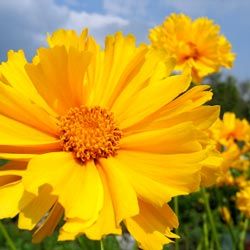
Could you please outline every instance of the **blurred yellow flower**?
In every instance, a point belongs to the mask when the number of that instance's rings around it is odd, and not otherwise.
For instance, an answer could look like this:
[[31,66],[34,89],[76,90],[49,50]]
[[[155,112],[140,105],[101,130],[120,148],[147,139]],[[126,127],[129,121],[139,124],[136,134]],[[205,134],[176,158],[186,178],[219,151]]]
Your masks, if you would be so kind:
[[244,155],[240,155],[237,160],[236,160],[232,163],[232,167],[239,170],[244,172],[248,171],[250,165],[249,158]]
[[250,182],[247,178],[246,180],[246,177],[242,175],[240,176],[239,176],[235,178],[235,185],[239,187],[239,188],[243,188],[247,186],[250,186]]
[[237,207],[245,216],[250,217],[250,186],[248,186],[240,190],[236,195],[236,205]]
[[218,177],[217,182],[217,186],[231,186],[235,185],[234,177],[232,175],[230,171],[223,171],[221,175]]
[[8,165],[0,170],[0,201],[1,207],[0,218],[19,216],[19,228],[31,230],[37,227],[33,237],[34,243],[51,234],[64,212],[64,223],[59,236],[59,240],[70,240],[81,234],[85,234],[91,239],[98,240],[108,234],[121,234],[121,221],[125,224],[128,230],[135,238],[143,249],[158,250],[176,236],[170,230],[178,226],[178,220],[166,202],[170,201],[173,196],[189,193],[198,189],[203,169],[218,167],[220,159],[214,150],[206,132],[218,117],[219,107],[203,105],[212,95],[207,86],[197,86],[188,90],[192,78],[187,74],[169,76],[174,67],[174,60],[163,60],[160,53],[144,45],[136,46],[134,36],[124,36],[120,33],[107,37],[104,51],[84,29],[80,37],[73,31],[59,30],[48,38],[49,48],[40,48],[31,63],[27,62],[22,51],[8,53],[8,61],[0,65],[0,153],[0,157],[12,160]]
[[[223,116],[223,120],[219,119],[211,126],[210,130],[210,134],[211,138],[217,142],[218,148],[222,153],[223,160],[221,166],[222,172],[217,181],[217,186],[226,185],[230,186],[234,185],[242,187],[247,185],[248,181],[244,176],[244,175],[248,173],[249,165],[249,158],[246,153],[249,152],[250,130],[250,125],[246,119],[238,119],[234,113],[226,112]],[[231,171],[232,169],[237,170],[238,174],[243,175],[244,180],[240,178],[236,178],[232,175]]]
[[182,70],[187,66],[192,69],[193,82],[199,83],[205,76],[219,71],[221,67],[231,68],[236,56],[231,51],[231,45],[225,37],[220,34],[220,27],[214,24],[212,20],[204,17],[198,18],[194,21],[189,17],[183,14],[170,14],[161,25],[157,26],[150,30],[149,37],[154,48],[164,51],[169,56],[175,57],[177,61],[176,70]]
[[224,206],[220,208],[220,213],[222,217],[222,218],[226,223],[230,223],[231,221],[231,215],[229,209],[225,206]]
[[250,137],[250,127],[248,121],[245,119],[241,119],[243,120],[238,119],[234,113],[233,113],[228,112],[224,113],[220,131],[220,143],[223,145],[227,146],[231,143],[235,142],[236,141],[249,141]]

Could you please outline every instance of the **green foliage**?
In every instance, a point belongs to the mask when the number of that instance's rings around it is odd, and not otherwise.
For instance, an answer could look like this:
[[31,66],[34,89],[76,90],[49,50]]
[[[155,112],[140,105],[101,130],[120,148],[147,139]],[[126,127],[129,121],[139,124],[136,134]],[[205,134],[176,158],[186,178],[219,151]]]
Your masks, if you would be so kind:
[[104,249],[120,250],[120,246],[119,246],[118,242],[114,236],[109,236],[105,238],[104,239],[103,241]]
[[[4,225],[14,244],[17,250],[120,250],[118,242],[115,236],[111,236],[105,237],[102,241],[103,247],[102,249],[100,241],[92,241],[83,236],[78,237],[76,241],[60,242],[57,241],[58,232],[56,232],[50,237],[49,237],[39,244],[32,244],[31,241],[32,234],[28,231],[18,230],[15,220],[3,220]],[[10,250],[3,235],[0,232],[0,250]]]
[[237,81],[235,77],[231,76],[224,77],[220,74],[214,74],[207,79],[207,83],[211,85],[213,92],[213,99],[208,103],[214,105],[221,105],[221,118],[225,112],[234,112],[240,118],[246,118],[250,121],[250,95],[248,96],[247,94],[243,95],[244,91],[246,93],[250,93],[250,83],[246,82],[241,84]]

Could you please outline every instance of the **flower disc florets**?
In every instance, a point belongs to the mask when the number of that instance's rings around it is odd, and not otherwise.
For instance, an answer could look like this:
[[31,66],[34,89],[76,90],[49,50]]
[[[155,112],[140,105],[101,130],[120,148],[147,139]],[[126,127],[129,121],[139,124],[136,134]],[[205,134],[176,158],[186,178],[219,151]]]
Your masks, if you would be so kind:
[[113,113],[108,111],[105,109],[98,107],[89,108],[84,106],[79,107],[71,108],[67,114],[59,118],[60,139],[63,143],[63,149],[66,151],[70,151],[74,153],[76,158],[80,160],[84,163],[91,159],[95,160],[101,157],[106,158],[110,156],[114,156],[119,148],[119,143],[122,133],[116,125],[114,119]]

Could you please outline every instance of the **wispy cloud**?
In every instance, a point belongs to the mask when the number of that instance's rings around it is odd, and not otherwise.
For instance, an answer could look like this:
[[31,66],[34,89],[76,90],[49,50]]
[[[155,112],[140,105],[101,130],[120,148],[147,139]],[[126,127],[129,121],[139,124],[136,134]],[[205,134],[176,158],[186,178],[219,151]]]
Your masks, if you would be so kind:
[[103,28],[110,25],[114,25],[118,27],[122,27],[128,25],[129,22],[123,18],[111,15],[103,15],[95,13],[91,14],[86,12],[80,12],[70,11],[69,13],[67,22],[65,23],[65,27],[68,28],[80,30],[82,29],[83,25],[93,30]]
[[58,5],[52,0],[21,0],[23,1],[15,0],[9,0],[7,1],[0,1],[0,30],[2,33],[0,41],[0,57],[3,57],[7,50],[14,49],[24,48],[27,53],[29,54],[33,53],[36,48],[41,45],[41,43],[47,32],[51,32],[58,28],[74,29],[79,31],[86,26],[90,29],[92,34],[96,34],[98,39],[102,39],[105,33],[109,30],[118,29],[125,26],[129,23],[126,19],[113,14],[89,13],[85,11],[78,11],[71,9],[65,5]]

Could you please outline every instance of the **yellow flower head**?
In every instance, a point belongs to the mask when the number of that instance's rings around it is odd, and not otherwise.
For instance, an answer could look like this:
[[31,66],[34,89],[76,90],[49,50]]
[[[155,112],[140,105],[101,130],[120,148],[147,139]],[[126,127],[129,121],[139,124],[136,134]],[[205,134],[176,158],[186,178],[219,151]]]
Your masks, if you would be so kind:
[[227,112],[223,116],[222,120],[219,119],[211,126],[210,130],[211,134],[210,135],[217,143],[218,147],[222,152],[223,161],[221,166],[222,170],[222,174],[217,181],[218,185],[231,185],[235,184],[233,178],[230,173],[229,169],[232,168],[236,169],[240,171],[244,171],[248,169],[249,165],[249,161],[245,154],[248,150],[249,139],[250,133],[250,127],[248,121],[244,119],[238,119],[234,113]]
[[173,14],[168,17],[165,20],[162,24],[150,30],[149,37],[154,48],[165,51],[167,55],[175,57],[177,61],[176,70],[182,70],[187,66],[191,68],[192,72],[193,81],[199,83],[202,79],[204,77],[212,73],[218,72],[221,67],[231,68],[235,58],[235,56],[231,51],[231,45],[225,37],[220,34],[220,27],[214,24],[212,20],[204,17],[199,18],[193,21],[191,18],[183,14]]
[[223,172],[217,179],[217,186],[231,186],[235,185],[235,181],[234,178],[229,170],[227,171],[223,171]]
[[249,158],[244,155],[240,155],[237,160],[233,162],[232,167],[239,170],[243,172],[247,172],[250,166]]
[[236,204],[238,209],[249,218],[250,216],[250,186],[248,186],[240,190],[236,195]]
[[241,119],[243,120],[238,119],[234,113],[226,112],[223,116],[221,131],[220,138],[222,144],[226,146],[231,143],[235,141],[249,141],[250,137],[250,127],[248,121],[245,119]]
[[222,218],[226,223],[230,223],[231,221],[231,214],[229,209],[225,206],[224,206],[220,208],[220,213]]
[[212,136],[215,140],[225,147],[227,148],[231,147],[234,143],[242,141],[246,144],[248,144],[250,140],[250,126],[247,120],[246,119],[242,119],[236,118],[236,114],[229,112],[225,112],[222,120],[218,119],[213,125],[210,130],[211,130]]
[[235,185],[239,187],[239,188],[243,188],[250,185],[250,181],[248,179],[247,180],[245,176],[241,175],[241,176],[235,178]]
[[48,37],[49,47],[38,49],[37,54],[31,63],[27,62],[22,51],[8,53],[8,61],[0,64],[0,157],[13,160],[0,170],[0,218],[19,216],[19,228],[31,230],[38,226],[32,238],[36,242],[51,234],[63,214],[65,223],[60,231],[59,240],[71,240],[80,234],[85,234],[91,239],[99,239],[108,234],[121,234],[121,221],[125,224],[128,230],[135,238],[143,249],[158,250],[176,236],[170,230],[178,226],[178,219],[166,203],[174,196],[191,193],[199,188],[203,169],[218,166],[217,157],[208,139],[207,130],[218,117],[219,107],[202,105],[213,96],[206,86],[197,86],[188,90],[191,80],[188,74],[169,76],[174,67],[174,59],[163,60],[160,53],[150,49],[145,45],[136,46],[134,36],[117,33],[106,38],[105,48],[101,49],[85,29],[80,36],[73,31],[60,30]]

